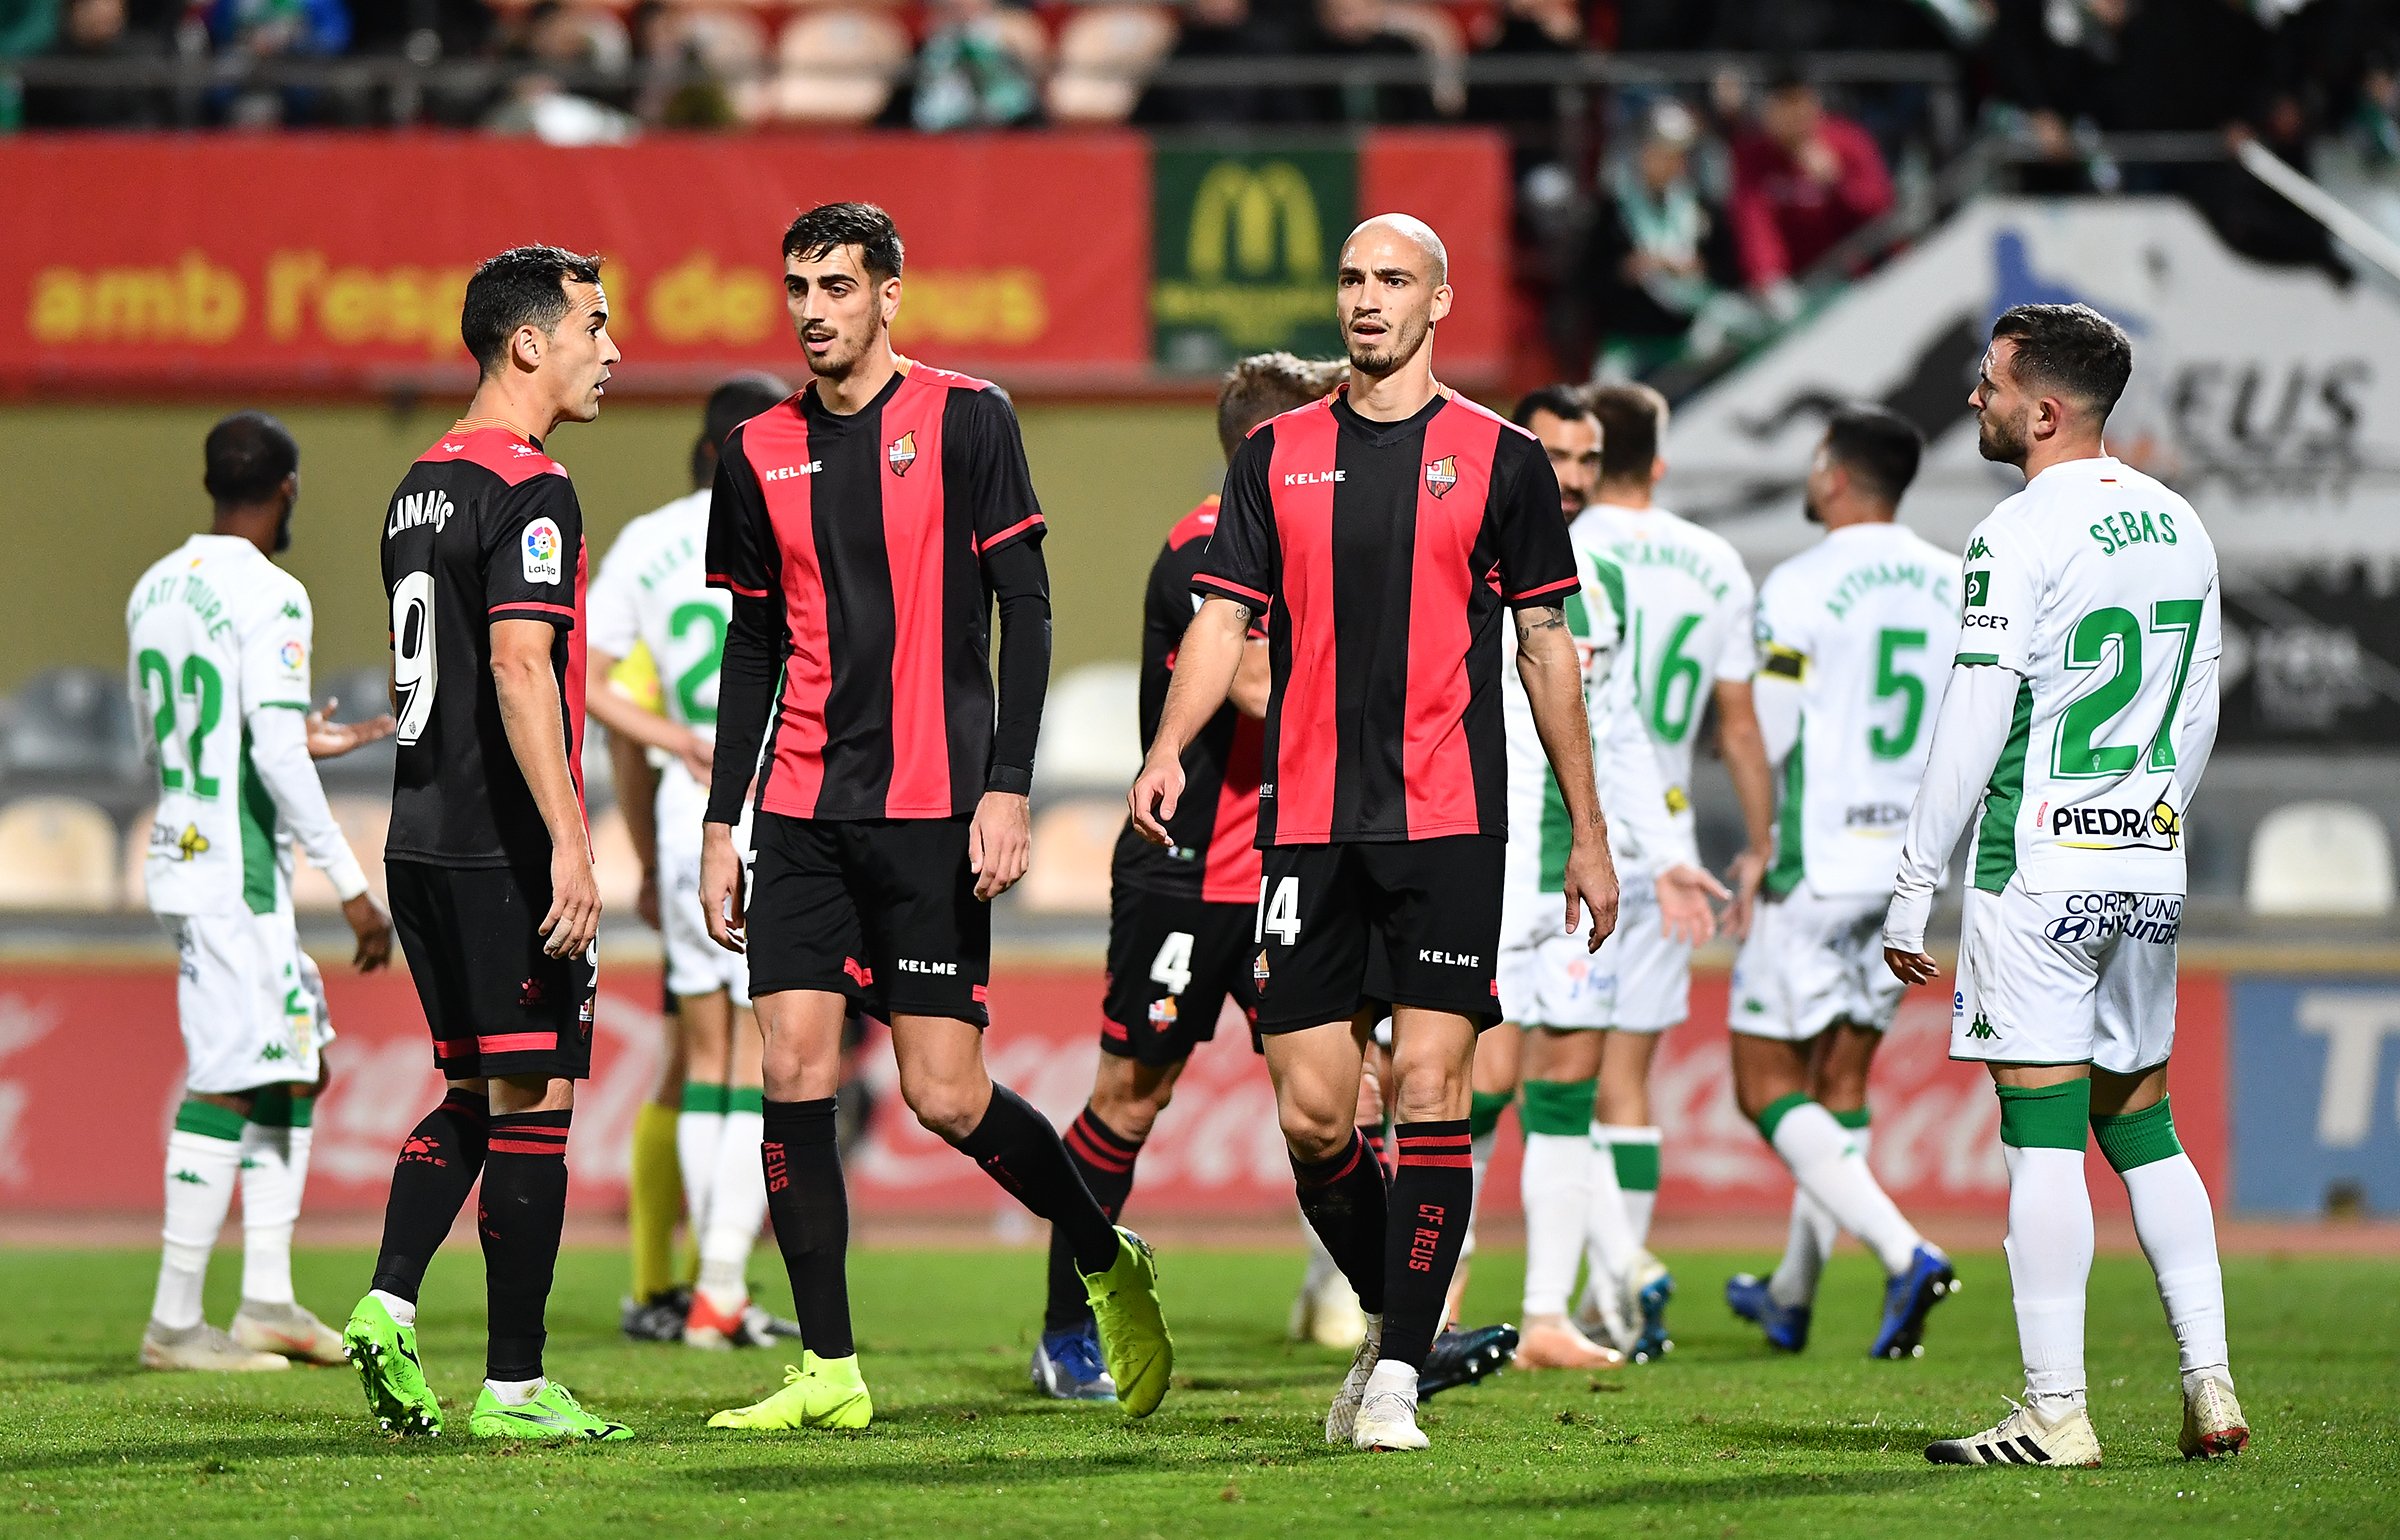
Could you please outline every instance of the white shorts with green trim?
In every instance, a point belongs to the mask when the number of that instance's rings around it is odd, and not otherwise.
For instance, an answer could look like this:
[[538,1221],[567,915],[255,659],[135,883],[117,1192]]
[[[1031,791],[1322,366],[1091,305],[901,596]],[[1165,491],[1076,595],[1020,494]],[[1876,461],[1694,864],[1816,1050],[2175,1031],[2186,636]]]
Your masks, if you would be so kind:
[[[657,830],[659,903],[668,990],[678,997],[706,995],[725,989],[736,1007],[751,1007],[747,957],[719,946],[708,934],[699,896],[703,822],[707,792],[684,774],[663,777],[657,803]],[[751,854],[751,812],[746,806],[734,830],[734,842],[747,867]]]
[[1882,934],[1889,896],[1831,896],[1818,893],[1805,882],[1779,900],[1761,894],[1748,936],[1739,950],[1730,981],[1728,1025],[1736,1033],[1793,1042],[1808,1041],[1839,1021],[1881,1032],[1889,1028],[1904,988],[1883,960]]
[[2184,904],[2181,895],[2086,891],[2030,893],[2019,874],[1998,893],[1967,889],[1950,1046],[1952,1059],[2034,1065],[2083,1063],[2120,1075],[2148,1070],[2169,1059],[2175,1034],[2176,950]]
[[178,1013],[187,1056],[186,1089],[195,1093],[230,1094],[277,1083],[313,1083],[319,1075],[321,1050],[333,1037],[319,970],[299,947],[293,913],[286,907],[272,912],[160,917],[179,949]]
[[1690,948],[1668,940],[1660,929],[1655,887],[1649,876],[1628,874],[1622,877],[1618,925],[1596,954],[1587,950],[1586,931],[1571,935],[1564,932],[1563,898],[1560,894],[1512,889],[1505,900],[1497,982],[1503,1018],[1518,1025],[1565,1030],[1619,1029],[1653,1034],[1681,1021],[1688,1009]]

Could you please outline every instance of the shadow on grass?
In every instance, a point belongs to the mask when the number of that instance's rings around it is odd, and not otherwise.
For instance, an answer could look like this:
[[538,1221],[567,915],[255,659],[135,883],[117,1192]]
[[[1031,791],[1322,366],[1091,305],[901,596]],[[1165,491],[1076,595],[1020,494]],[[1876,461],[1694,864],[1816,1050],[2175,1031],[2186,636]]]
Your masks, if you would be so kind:
[[1716,1419],[1708,1426],[1711,1437],[1721,1436],[1727,1445],[1744,1449],[1775,1448],[1875,1454],[1881,1452],[1918,1458],[1927,1444],[1943,1435],[1926,1426],[1892,1422],[1869,1426],[1827,1425],[1784,1421]]
[[1564,1497],[1553,1493],[1456,1493],[1447,1500],[1460,1508],[1493,1513],[1528,1513],[1579,1508],[1706,1505],[1808,1498],[1855,1498],[1912,1492],[1947,1481],[1956,1483],[1958,1474],[1921,1465],[1914,1469],[1846,1473],[1768,1473],[1678,1479],[1663,1477],[1594,1484],[1588,1489]]

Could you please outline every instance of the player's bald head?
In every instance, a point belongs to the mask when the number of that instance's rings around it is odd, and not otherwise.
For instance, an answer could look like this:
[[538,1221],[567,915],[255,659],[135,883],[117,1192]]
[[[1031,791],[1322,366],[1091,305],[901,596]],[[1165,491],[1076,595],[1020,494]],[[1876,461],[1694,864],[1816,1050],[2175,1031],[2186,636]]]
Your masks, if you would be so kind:
[[1421,219],[1402,213],[1388,213],[1371,217],[1358,225],[1343,243],[1343,264],[1350,265],[1350,254],[1368,240],[1380,245],[1395,239],[1415,248],[1421,254],[1430,282],[1438,286],[1447,282],[1447,250],[1437,233]]

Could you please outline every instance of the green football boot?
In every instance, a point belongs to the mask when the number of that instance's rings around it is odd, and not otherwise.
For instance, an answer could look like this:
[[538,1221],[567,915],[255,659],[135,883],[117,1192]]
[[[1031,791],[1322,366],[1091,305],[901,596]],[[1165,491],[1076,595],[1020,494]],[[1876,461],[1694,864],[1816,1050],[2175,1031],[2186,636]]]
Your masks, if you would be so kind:
[[1145,1417],[1155,1410],[1167,1394],[1173,1365],[1174,1347],[1158,1298],[1156,1268],[1152,1250],[1136,1233],[1119,1226],[1119,1254],[1108,1270],[1083,1276],[1109,1374],[1115,1383],[1119,1402],[1130,1417]]
[[717,1412],[709,1420],[709,1427],[757,1430],[790,1430],[812,1428],[855,1430],[869,1426],[874,1408],[855,1354],[831,1361],[804,1350],[800,1367],[786,1366],[784,1387],[754,1405]]
[[621,1442],[634,1437],[628,1426],[599,1417],[583,1409],[568,1389],[550,1380],[529,1402],[513,1405],[501,1403],[488,1386],[483,1389],[470,1419],[469,1430],[474,1437]]
[[384,1432],[407,1436],[435,1436],[443,1430],[443,1413],[420,1364],[414,1326],[400,1324],[371,1293],[357,1304],[342,1334],[343,1351],[359,1374],[370,1412]]

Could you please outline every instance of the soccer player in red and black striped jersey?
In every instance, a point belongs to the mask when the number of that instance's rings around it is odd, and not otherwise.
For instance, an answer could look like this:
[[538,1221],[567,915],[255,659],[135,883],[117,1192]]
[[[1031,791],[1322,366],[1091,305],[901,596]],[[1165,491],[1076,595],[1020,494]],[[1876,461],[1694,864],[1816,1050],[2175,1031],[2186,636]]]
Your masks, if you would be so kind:
[[[1432,229],[1408,215],[1379,215],[1352,232],[1339,259],[1336,309],[1353,372],[1343,391],[1261,425],[1236,453],[1161,723],[1129,799],[1137,828],[1163,844],[1185,788],[1181,753],[1227,698],[1255,615],[1266,617],[1272,688],[1265,725],[1257,839],[1265,855],[1257,926],[1261,1032],[1303,1208],[1359,1295],[1370,1329],[1327,1417],[1327,1439],[1365,1449],[1425,1448],[1415,1417],[1418,1385],[1473,1204],[1467,1115],[1476,1033],[1494,1022],[1506,807],[1497,628],[1514,609],[1520,673],[1573,827],[1563,886],[1567,930],[1590,905],[1594,951],[1613,924],[1617,890],[1594,780],[1579,660],[1562,608],[1579,584],[1552,471],[1534,437],[1442,387],[1432,375],[1432,332],[1451,307],[1445,251]],[[1353,1126],[1364,1042],[1387,1007],[1392,1017],[1397,1170],[1389,1188]]]
[[[1089,1103],[1064,1136],[1084,1183],[1114,1219],[1124,1208],[1141,1148],[1193,1049],[1211,1039],[1228,996],[1252,1019],[1258,1002],[1250,946],[1261,864],[1255,841],[1262,719],[1269,691],[1264,630],[1248,643],[1229,702],[1195,735],[1181,757],[1187,791],[1162,847],[1142,838],[1129,821],[1113,852],[1108,967],[1098,1066]],[[1152,568],[1145,593],[1139,721],[1145,747],[1156,732],[1180,641],[1196,605],[1191,591],[1217,523],[1219,499],[1212,493],[1174,525]],[[1090,1311],[1064,1235],[1053,1231],[1043,1332],[1031,1368],[1036,1387],[1059,1399],[1106,1400],[1115,1392],[1100,1359]],[[1326,394],[1341,380],[1342,366],[1273,353],[1243,359],[1225,377],[1216,405],[1220,442],[1229,459],[1252,427]]]
[[573,1082],[589,1075],[597,963],[591,948],[601,911],[580,786],[585,550],[581,510],[565,471],[542,447],[558,423],[596,419],[610,367],[618,360],[597,260],[550,247],[519,247],[490,258],[468,280],[461,333],[482,374],[468,413],[415,462],[392,499],[381,537],[382,572],[390,608],[398,755],[386,859],[391,907],[450,1091],[402,1144],[373,1283],[343,1334],[379,1423],[390,1432],[438,1433],[442,1414],[417,1357],[413,1321],[423,1272],[479,1175],[490,1332],[485,1385],[469,1423],[476,1437],[624,1440],[628,1429],[590,1414],[543,1374],[544,1319],[563,1222]]
[[[711,1425],[771,1429],[865,1426],[872,1404],[855,1355],[845,1280],[847,1212],[834,1123],[842,1025],[850,1000],[891,1025],[903,1097],[919,1118],[1065,1235],[1094,1307],[1105,1354],[1127,1412],[1146,1416],[1165,1394],[1172,1357],[1147,1246],[1112,1225],[1043,1115],[987,1074],[982,1048],[990,954],[989,901],[1022,877],[1030,848],[1027,797],[1048,669],[1049,618],[1042,524],[1013,410],[995,386],[899,357],[888,329],[902,299],[902,241],[887,214],[870,204],[832,203],[802,213],[782,241],[787,306],[814,382],[726,439],[712,499],[708,578],[734,595],[719,692],[719,734],[703,835],[701,902],[713,937],[749,954],[754,1008],[765,1037],[763,1158],[771,1213],[794,1291],[805,1361],[786,1387],[753,1406],[717,1414]],[[754,876],[745,899],[732,831],[755,779]],[[993,601],[1000,613],[997,695],[988,663]]]

